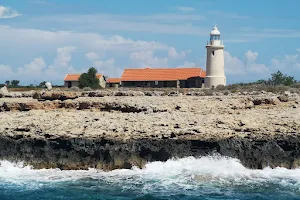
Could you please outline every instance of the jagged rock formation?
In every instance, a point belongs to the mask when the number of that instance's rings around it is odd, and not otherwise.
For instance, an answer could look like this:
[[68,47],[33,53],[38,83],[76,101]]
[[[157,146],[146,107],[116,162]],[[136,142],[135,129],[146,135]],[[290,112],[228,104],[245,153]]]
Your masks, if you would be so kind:
[[164,161],[172,157],[201,156],[216,153],[237,158],[247,167],[259,169],[268,166],[273,167],[280,166],[290,168],[300,167],[300,135],[299,96],[295,95],[276,96],[264,94],[256,96],[171,96],[113,96],[78,98],[73,100],[63,100],[41,101],[29,98],[11,99],[0,98],[0,116],[1,120],[0,129],[0,159],[6,159],[12,161],[23,161],[38,168],[85,169],[92,167],[107,170],[136,166],[143,167],[147,161]]
[[[130,139],[125,141],[112,139],[100,138],[57,138],[47,135],[37,138],[25,137],[22,134],[9,137],[0,137],[0,158],[15,161],[23,161],[37,168],[85,169],[96,168],[107,170],[126,168],[130,168],[133,166],[143,167],[147,162],[154,161],[165,161],[170,158],[193,156],[203,156],[215,153],[240,159],[243,165],[250,168],[261,169],[268,166],[273,167],[281,166],[279,167],[293,168],[300,167],[299,136],[279,136],[275,138],[269,137],[258,139],[250,135],[246,137],[234,136],[220,140],[194,140],[185,138],[139,139]],[[20,132],[28,132],[28,129],[16,128],[15,131]]]
[[51,101],[55,100],[59,100],[63,101],[69,99],[75,99],[79,97],[81,95],[78,93],[74,92],[56,91],[44,91],[40,92],[36,92],[34,95],[33,93],[33,99],[44,100],[51,100]]

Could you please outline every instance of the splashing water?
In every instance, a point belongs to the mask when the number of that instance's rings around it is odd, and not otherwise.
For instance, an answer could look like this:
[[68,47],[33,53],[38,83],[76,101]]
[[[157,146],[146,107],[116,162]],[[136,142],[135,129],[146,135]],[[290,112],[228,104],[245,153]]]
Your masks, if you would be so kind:
[[62,171],[58,169],[50,169],[34,170],[29,166],[25,166],[21,163],[16,164],[6,161],[0,161],[0,200],[13,199],[28,199],[32,200],[37,199],[141,199],[300,199],[300,169],[289,170],[284,168],[275,168],[277,169],[266,168],[262,170],[252,170],[245,168],[237,159],[215,156],[198,158],[190,157],[179,159],[172,159],[165,162],[158,162],[148,163],[144,169],[134,168],[130,170],[125,169],[106,172],[94,169]]

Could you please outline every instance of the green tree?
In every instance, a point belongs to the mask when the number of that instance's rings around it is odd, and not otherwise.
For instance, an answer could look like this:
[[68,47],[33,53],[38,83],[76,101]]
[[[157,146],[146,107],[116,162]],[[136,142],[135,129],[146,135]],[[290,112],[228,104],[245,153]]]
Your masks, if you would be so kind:
[[286,76],[283,83],[284,85],[289,86],[293,85],[294,84],[298,82],[293,78],[295,77],[287,76]]
[[97,73],[97,69],[94,68],[94,67],[90,67],[92,68],[89,68],[87,73],[84,73],[80,75],[79,80],[79,88],[89,87],[93,89],[97,89],[100,88],[99,81],[99,80],[96,75]]
[[6,83],[5,84],[8,86],[10,85],[10,81],[8,80],[4,82]]
[[39,87],[45,87],[46,81],[42,81],[39,85]]
[[269,79],[269,82],[273,85],[284,85],[289,86],[297,82],[296,81],[294,78],[295,77],[288,76],[283,74],[282,72],[278,71],[275,73],[271,74],[271,79]]
[[266,81],[262,79],[259,80],[254,83],[259,84],[266,84],[267,81]]
[[19,85],[20,81],[18,80],[13,80],[12,79],[11,84],[13,87],[17,87]]
[[272,85],[278,85],[282,84],[284,80],[284,76],[283,73],[280,72],[280,71],[276,71],[278,72],[271,74],[271,79],[268,80],[270,81]]

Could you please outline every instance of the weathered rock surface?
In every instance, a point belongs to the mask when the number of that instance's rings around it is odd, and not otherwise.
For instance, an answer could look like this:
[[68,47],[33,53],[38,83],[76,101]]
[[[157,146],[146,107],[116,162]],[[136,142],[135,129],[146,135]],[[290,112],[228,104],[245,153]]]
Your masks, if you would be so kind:
[[[261,169],[268,166],[273,167],[282,167],[291,168],[300,167],[299,136],[288,136],[290,137],[278,136],[275,138],[263,138],[259,139],[252,136],[244,137],[238,136],[234,136],[220,140],[211,139],[209,140],[199,139],[195,140],[186,138],[182,138],[142,139],[130,139],[125,141],[102,137],[96,138],[88,138],[80,137],[76,138],[54,137],[50,135],[34,138],[20,134],[6,137],[0,136],[0,158],[15,161],[23,161],[37,168],[85,169],[94,168],[109,170],[123,168],[130,168],[133,166],[143,167],[147,162],[156,161],[165,161],[170,158],[177,158],[189,156],[205,156],[215,153],[240,159],[245,166],[250,168]],[[22,128],[15,128],[15,132],[29,132],[31,129]]]
[[2,103],[0,100],[0,111],[20,111],[41,110],[45,110],[68,109],[73,109],[82,110],[93,109],[101,111],[115,111],[131,113],[135,113],[144,112],[148,113],[151,112],[167,112],[168,109],[163,105],[152,106],[150,102],[145,102],[142,104],[137,103],[133,98],[129,98],[126,100],[122,100],[118,98],[114,97],[109,97],[105,98],[79,98],[75,100],[69,100],[71,99],[64,100],[42,101],[34,100],[36,99],[25,98],[15,101],[11,99],[2,99]]
[[[12,161],[23,161],[38,168],[85,169],[92,167],[108,170],[119,168],[129,168],[135,166],[143,167],[147,161],[164,161],[172,157],[201,156],[215,153],[240,159],[245,166],[258,169],[268,166],[273,167],[280,166],[290,168],[300,167],[300,120],[298,103],[300,97],[295,97],[287,102],[280,102],[276,96],[263,95],[259,96],[188,96],[145,96],[133,97],[127,96],[117,97],[113,96],[107,97],[78,98],[74,100],[59,100],[42,102],[28,98],[12,99],[0,98],[0,108],[11,111],[9,112],[0,112],[0,159],[6,159]],[[14,110],[28,111],[26,112],[12,112]]]
[[8,93],[7,87],[5,86],[1,88],[0,89],[0,94],[3,96],[7,95]]
[[43,100],[52,100],[50,101],[57,100],[61,100],[63,101],[69,99],[75,99],[79,97],[80,95],[80,93],[73,92],[59,91],[43,91],[41,92],[36,92],[33,96],[34,99]]
[[0,98],[4,97],[11,96],[8,91],[6,86],[5,86],[1,88],[0,89]]

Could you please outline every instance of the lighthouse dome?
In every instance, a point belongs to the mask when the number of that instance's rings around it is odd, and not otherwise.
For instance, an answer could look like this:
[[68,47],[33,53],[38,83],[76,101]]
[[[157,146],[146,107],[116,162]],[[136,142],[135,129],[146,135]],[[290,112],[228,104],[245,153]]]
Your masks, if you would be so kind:
[[211,35],[220,35],[220,33],[216,25],[213,27],[213,29],[210,34]]

